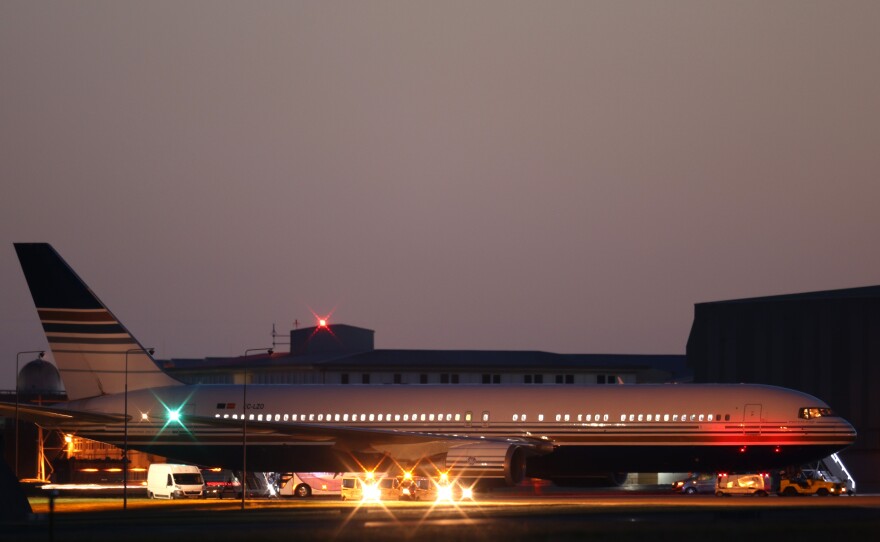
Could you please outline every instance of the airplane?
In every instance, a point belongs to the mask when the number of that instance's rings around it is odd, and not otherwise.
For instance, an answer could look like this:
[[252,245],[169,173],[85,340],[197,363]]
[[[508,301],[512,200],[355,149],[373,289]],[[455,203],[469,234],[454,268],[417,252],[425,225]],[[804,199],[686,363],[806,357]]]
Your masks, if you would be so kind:
[[[628,472],[746,471],[779,468],[820,460],[854,443],[857,431],[822,401],[800,391],[758,384],[490,385],[185,385],[163,372],[151,355],[48,243],[18,243],[14,246],[68,395],[67,402],[50,406],[19,405],[19,415],[45,427],[187,463],[242,470],[347,472],[378,469],[433,469],[469,480],[490,479],[515,484],[529,477],[569,483],[600,475],[619,485]],[[0,412],[12,412],[12,405],[4,403]]]

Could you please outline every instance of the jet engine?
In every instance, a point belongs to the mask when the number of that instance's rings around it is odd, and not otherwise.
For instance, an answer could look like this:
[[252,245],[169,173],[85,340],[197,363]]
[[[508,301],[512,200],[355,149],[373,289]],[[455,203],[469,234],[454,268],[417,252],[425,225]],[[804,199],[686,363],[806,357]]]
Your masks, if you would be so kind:
[[485,443],[469,443],[450,447],[446,455],[446,467],[454,477],[468,479],[501,478],[509,485],[513,485],[522,481],[525,475],[526,463],[526,458],[539,452],[533,446],[520,444],[487,442]]

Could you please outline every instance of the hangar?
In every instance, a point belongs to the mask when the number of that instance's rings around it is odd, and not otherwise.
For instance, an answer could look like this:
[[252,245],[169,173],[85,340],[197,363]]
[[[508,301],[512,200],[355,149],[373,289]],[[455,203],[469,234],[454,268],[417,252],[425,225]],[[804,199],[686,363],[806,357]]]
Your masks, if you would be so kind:
[[862,489],[880,487],[880,403],[876,387],[880,381],[880,286],[866,287],[702,303],[696,304],[693,322],[686,348],[687,365],[693,372],[694,382],[757,383],[777,385],[803,391],[822,399],[853,424],[859,434],[856,444],[840,454]]

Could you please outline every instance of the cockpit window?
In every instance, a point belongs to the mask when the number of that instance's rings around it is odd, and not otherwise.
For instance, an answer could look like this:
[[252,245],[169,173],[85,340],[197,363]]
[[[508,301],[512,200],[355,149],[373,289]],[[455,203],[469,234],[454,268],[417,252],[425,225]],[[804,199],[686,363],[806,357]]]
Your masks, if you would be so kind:
[[808,407],[804,407],[799,410],[799,418],[804,419],[810,419],[834,415],[830,408]]

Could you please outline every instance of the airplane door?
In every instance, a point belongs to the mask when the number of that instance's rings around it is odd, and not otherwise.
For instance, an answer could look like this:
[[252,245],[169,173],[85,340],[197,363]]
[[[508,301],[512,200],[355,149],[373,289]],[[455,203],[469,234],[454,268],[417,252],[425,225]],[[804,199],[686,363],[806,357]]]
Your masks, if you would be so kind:
[[760,434],[760,428],[762,409],[762,404],[745,404],[744,409],[743,428],[745,433]]

